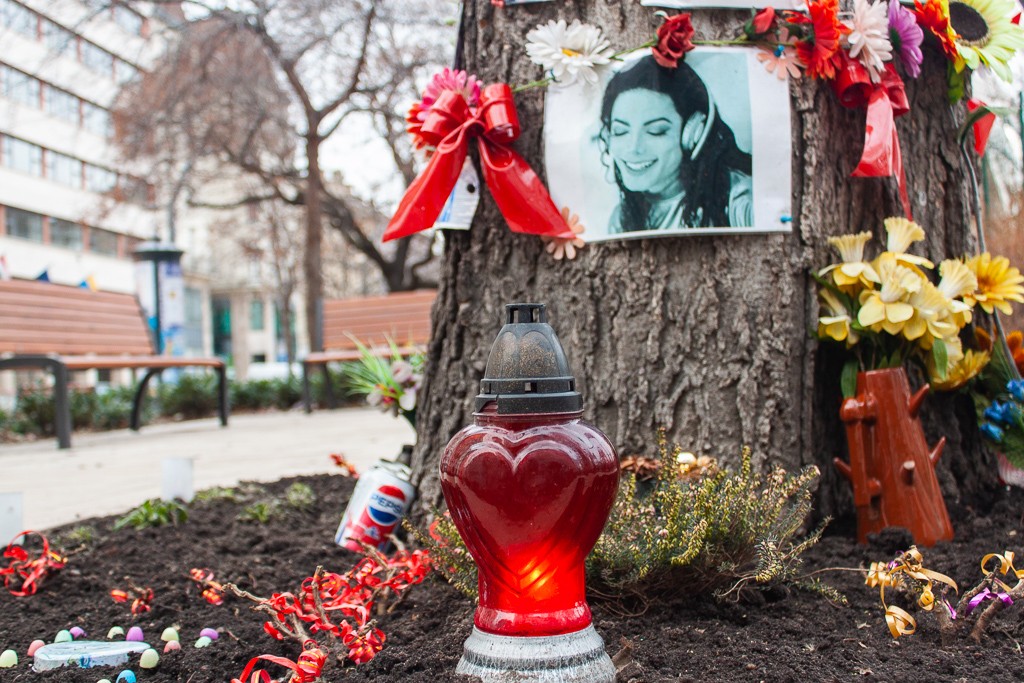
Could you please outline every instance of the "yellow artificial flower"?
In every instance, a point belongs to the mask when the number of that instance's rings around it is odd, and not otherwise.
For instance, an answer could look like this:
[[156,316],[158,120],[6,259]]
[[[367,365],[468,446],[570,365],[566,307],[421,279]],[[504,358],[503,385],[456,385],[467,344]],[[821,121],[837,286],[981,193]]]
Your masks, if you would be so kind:
[[978,287],[977,277],[962,261],[954,259],[948,259],[939,264],[941,279],[938,286],[938,290],[951,301],[953,322],[961,329],[972,321],[972,304],[961,299],[973,293]]
[[1016,51],[1024,48],[1024,29],[1012,20],[1017,11],[1017,4],[1012,0],[953,0],[949,5],[950,27],[956,34],[955,43],[959,58],[956,62],[957,72],[962,71],[964,65],[975,71],[982,64],[990,67],[1003,81],[1012,82],[1013,78],[1008,63]]
[[920,346],[927,350],[932,348],[934,339],[946,339],[956,335],[960,331],[952,319],[952,301],[948,298],[934,285],[930,281],[924,280],[920,289],[911,295],[909,301],[914,310],[913,315],[906,323],[903,329],[903,336],[910,341],[919,340]]
[[977,278],[977,290],[972,293],[964,295],[964,301],[970,305],[980,305],[984,311],[991,314],[995,309],[1008,315],[1013,313],[1010,301],[1024,303],[1024,289],[1021,285],[1024,281],[1024,277],[1016,267],[1012,267],[1006,257],[993,257],[986,252],[967,260],[966,265]]
[[865,231],[859,233],[832,237],[828,238],[828,243],[839,252],[842,263],[832,265],[819,272],[820,277],[832,271],[834,283],[841,288],[850,288],[859,285],[870,287],[872,283],[879,283],[878,276],[870,264],[864,261],[864,247],[872,236],[870,232]]
[[901,332],[914,313],[914,309],[908,301],[910,295],[920,290],[925,279],[918,273],[897,263],[895,255],[887,252],[881,255],[877,261],[877,272],[880,278],[881,289],[863,291],[860,296],[861,307],[858,314],[858,321],[862,327],[869,327],[876,332],[882,330],[894,335]]
[[918,224],[905,218],[897,217],[891,217],[884,220],[884,225],[887,232],[887,251],[893,253],[896,257],[897,261],[905,265],[933,268],[933,263],[922,257],[906,253],[907,249],[915,242],[925,239],[925,232]]
[[852,318],[851,314],[835,294],[827,289],[821,289],[819,293],[823,306],[830,315],[819,317],[818,334],[821,338],[827,337],[839,341],[846,341],[849,347],[859,342],[859,337],[856,331],[851,328]]
[[982,371],[988,363],[991,356],[990,352],[968,350],[959,361],[948,366],[945,378],[939,378],[933,361],[929,361],[930,384],[934,390],[949,391],[957,389],[963,386]]

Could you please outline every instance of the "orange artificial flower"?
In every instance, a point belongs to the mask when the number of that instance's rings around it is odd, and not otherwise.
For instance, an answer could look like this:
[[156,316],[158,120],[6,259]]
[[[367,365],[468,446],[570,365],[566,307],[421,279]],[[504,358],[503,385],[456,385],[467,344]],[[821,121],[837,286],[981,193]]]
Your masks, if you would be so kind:
[[808,75],[813,78],[831,79],[835,77],[838,61],[838,55],[843,28],[838,19],[838,0],[808,0],[809,18],[796,14],[797,23],[811,24],[814,37],[796,42],[797,57],[805,66]]
[[1019,373],[1024,375],[1024,334],[1020,331],[1013,331],[1007,335],[1007,342],[1011,355]]
[[937,38],[947,58],[954,63],[960,58],[955,41],[958,35],[952,28],[950,21],[949,7],[947,0],[926,0],[923,5],[920,0],[915,0],[914,13],[920,26],[929,31]]

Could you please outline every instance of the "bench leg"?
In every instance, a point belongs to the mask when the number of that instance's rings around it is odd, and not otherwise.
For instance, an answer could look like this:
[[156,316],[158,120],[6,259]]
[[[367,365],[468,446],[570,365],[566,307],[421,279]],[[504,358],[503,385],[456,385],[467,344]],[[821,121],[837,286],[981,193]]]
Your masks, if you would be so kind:
[[302,399],[305,413],[309,415],[312,411],[312,403],[310,373],[310,367],[305,361],[302,365]]
[[329,409],[336,409],[336,402],[333,389],[329,367],[328,363],[324,363],[322,366],[325,395],[327,403]]
[[141,404],[149,381],[152,377],[161,373],[162,369],[149,369],[146,372],[136,390],[133,400],[130,422],[130,428],[134,431],[139,431],[141,424]]
[[228,394],[228,390],[226,374],[226,368],[222,367],[215,368],[218,378],[218,407],[221,426],[227,426],[228,422],[229,401]]

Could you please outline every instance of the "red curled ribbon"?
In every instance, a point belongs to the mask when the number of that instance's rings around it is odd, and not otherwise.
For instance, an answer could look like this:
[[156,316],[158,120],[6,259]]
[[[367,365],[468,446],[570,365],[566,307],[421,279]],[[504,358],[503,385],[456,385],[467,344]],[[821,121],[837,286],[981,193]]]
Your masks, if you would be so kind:
[[509,147],[520,135],[520,127],[510,88],[505,82],[487,85],[483,90],[479,107],[471,109],[462,94],[451,91],[443,92],[431,108],[420,134],[436,150],[425,169],[408,188],[383,237],[384,241],[402,238],[432,227],[440,214],[461,173],[471,138],[477,137],[484,180],[512,231],[570,239],[575,237],[551,199],[545,186],[526,161]]
[[891,62],[886,63],[879,83],[873,83],[866,68],[858,61],[849,57],[844,50],[838,54],[842,65],[831,85],[842,106],[853,109],[866,108],[865,143],[861,158],[851,176],[858,177],[881,177],[896,176],[901,200],[907,219],[913,219],[907,188],[895,118],[908,113],[910,109],[903,83]]
[[[0,574],[4,586],[14,597],[25,597],[35,594],[48,578],[63,568],[68,559],[51,550],[47,538],[39,532],[27,530],[16,535],[3,551],[2,558],[9,563],[7,567],[0,567]],[[42,550],[38,557],[34,558],[22,547],[13,544],[18,538],[23,537],[27,540],[30,535],[38,536],[42,542]]]

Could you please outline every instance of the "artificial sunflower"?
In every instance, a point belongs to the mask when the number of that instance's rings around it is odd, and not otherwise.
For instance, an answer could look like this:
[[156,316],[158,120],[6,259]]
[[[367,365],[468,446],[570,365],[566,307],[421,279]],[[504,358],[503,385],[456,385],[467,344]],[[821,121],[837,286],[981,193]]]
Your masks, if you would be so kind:
[[865,231],[855,234],[829,237],[828,242],[839,253],[842,263],[831,265],[819,272],[820,277],[832,272],[835,284],[842,288],[854,288],[858,285],[871,287],[871,283],[879,283],[879,278],[870,264],[864,261],[864,248],[872,236],[870,232]]
[[963,296],[966,303],[979,306],[987,313],[992,313],[995,309],[1008,315],[1012,314],[1010,301],[1024,303],[1024,277],[1016,267],[1012,267],[1006,257],[992,257],[987,251],[966,261],[967,266],[977,278],[978,286],[977,291]]
[[980,373],[987,365],[991,357],[990,353],[983,351],[966,350],[962,359],[948,367],[945,378],[939,377],[933,362],[929,363],[930,384],[934,390],[948,391],[958,389]]
[[923,4],[919,0],[915,0],[915,7],[913,11],[920,26],[926,29],[938,40],[947,59],[955,63],[960,60],[956,43],[957,35],[951,26],[948,0],[927,0]]
[[1013,0],[953,0],[949,5],[950,28],[958,35],[955,41],[960,61],[956,61],[957,71],[962,71],[964,65],[975,71],[982,63],[989,67],[1004,81],[1012,82],[1012,75],[1008,63],[1018,49],[1024,48],[1024,29],[1011,20],[1018,8]]

